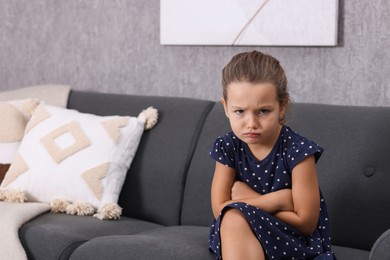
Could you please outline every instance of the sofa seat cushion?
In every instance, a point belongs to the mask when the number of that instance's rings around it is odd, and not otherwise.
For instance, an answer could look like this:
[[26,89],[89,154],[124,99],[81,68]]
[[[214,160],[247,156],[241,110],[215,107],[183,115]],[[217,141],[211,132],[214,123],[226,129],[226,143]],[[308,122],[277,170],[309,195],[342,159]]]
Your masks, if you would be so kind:
[[118,260],[123,259],[127,259],[131,256],[132,259],[141,259],[145,260],[152,259],[184,259],[188,260],[209,259],[215,259],[208,249],[208,239],[209,227],[183,226],[173,226],[162,228],[149,230],[144,232],[133,235],[122,236],[120,235],[101,237],[90,240],[77,248],[71,256],[70,260],[93,259],[114,259]]
[[19,236],[22,244],[25,249],[29,259],[38,259],[42,260],[49,259],[68,259],[73,250],[86,241],[99,236],[118,235],[129,235],[160,227],[161,225],[126,217],[122,217],[118,220],[112,221],[102,221],[96,218],[89,216],[78,216],[63,214],[46,213],[40,216],[23,225],[19,231]]

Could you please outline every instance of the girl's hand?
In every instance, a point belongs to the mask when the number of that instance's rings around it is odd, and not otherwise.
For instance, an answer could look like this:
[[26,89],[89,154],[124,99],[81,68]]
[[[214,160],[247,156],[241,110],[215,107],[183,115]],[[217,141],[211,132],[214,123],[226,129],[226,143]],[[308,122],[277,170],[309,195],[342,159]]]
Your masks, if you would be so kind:
[[253,190],[253,189],[243,182],[239,181],[235,181],[232,187],[231,192],[231,196],[232,200],[236,201],[239,200],[261,196],[261,194]]

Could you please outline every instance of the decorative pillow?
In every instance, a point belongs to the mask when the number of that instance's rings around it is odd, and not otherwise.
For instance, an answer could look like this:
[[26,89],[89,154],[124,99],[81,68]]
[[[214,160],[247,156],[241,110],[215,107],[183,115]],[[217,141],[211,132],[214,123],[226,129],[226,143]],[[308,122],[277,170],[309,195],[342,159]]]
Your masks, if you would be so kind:
[[40,104],[35,111],[26,128],[26,132],[16,156],[12,163],[10,168],[1,185],[4,198],[15,201],[28,201],[51,202],[52,212],[65,212],[69,214],[86,215],[91,215],[97,211],[96,217],[103,219],[117,219],[121,214],[121,209],[117,204],[118,198],[128,170],[135,154],[144,130],[153,127],[157,120],[157,110],[151,107],[141,112],[138,117],[120,116],[97,116],[63,108]]
[[0,164],[10,164],[16,152],[19,147],[21,139],[23,138],[26,125],[32,114],[40,102],[36,99],[25,99],[21,100],[16,100],[4,102],[0,102]]

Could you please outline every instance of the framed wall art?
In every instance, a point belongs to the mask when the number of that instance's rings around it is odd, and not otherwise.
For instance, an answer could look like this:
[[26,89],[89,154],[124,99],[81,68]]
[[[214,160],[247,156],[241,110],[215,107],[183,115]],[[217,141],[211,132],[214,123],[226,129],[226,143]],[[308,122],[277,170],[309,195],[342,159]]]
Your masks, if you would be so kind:
[[256,1],[250,0],[160,0],[161,15],[160,20],[160,43],[164,45],[254,45],[277,46],[337,46],[338,9],[339,0],[260,0]]

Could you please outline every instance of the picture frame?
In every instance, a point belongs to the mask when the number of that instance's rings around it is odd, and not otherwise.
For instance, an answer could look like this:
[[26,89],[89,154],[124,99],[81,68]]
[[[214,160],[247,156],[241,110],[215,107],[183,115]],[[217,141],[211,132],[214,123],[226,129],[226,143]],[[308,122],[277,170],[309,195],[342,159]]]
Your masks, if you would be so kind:
[[339,0],[262,0],[258,1],[246,0],[160,0],[161,15],[160,20],[160,44],[165,45],[252,45],[275,46],[337,46],[338,13]]

